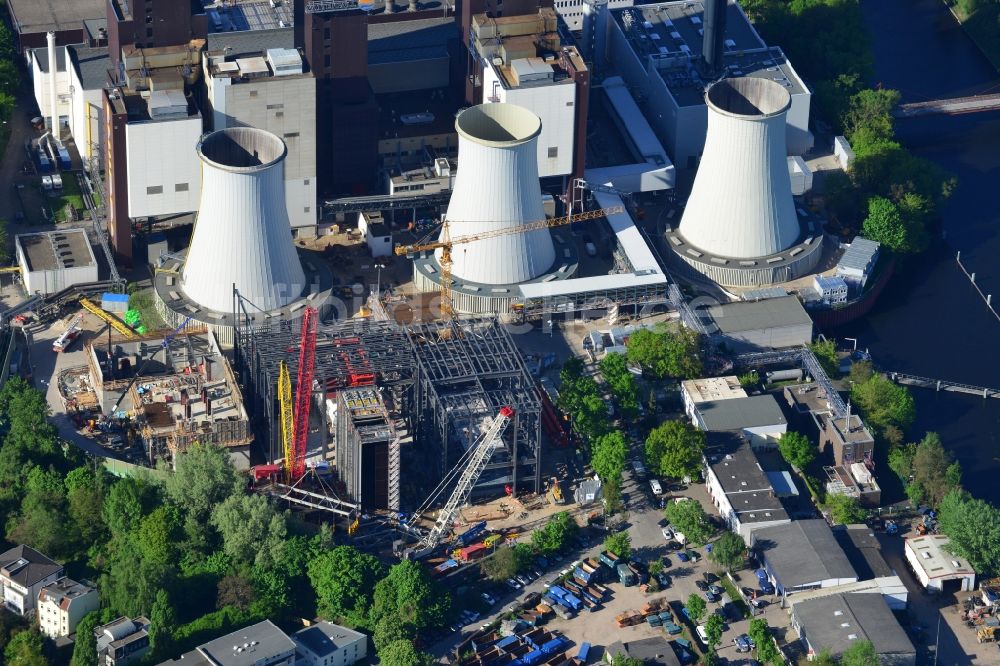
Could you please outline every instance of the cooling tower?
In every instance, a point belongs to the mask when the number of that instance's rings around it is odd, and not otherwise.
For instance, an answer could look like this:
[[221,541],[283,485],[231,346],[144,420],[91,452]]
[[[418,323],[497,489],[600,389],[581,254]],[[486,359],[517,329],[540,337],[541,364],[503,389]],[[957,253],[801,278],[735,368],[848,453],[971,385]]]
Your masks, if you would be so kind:
[[221,130],[206,135],[196,147],[202,163],[202,188],[199,212],[182,272],[182,286],[187,297],[202,307],[224,313],[233,311],[233,284],[255,307],[266,311],[283,307],[300,295],[305,287],[306,279],[293,242],[285,203],[284,162],[287,152],[284,142],[276,136],[263,130],[242,127]]
[[[497,103],[471,107],[458,115],[455,127],[459,136],[458,171],[446,215],[451,237],[492,232],[544,218],[537,163],[536,142],[541,129],[541,120],[527,109],[511,104]],[[540,276],[552,266],[555,258],[554,246],[548,229],[541,229],[526,233],[512,233],[489,239],[456,245],[452,253],[454,276],[463,280],[492,285],[521,283]]]
[[786,115],[791,102],[790,95],[782,85],[768,79],[748,77],[720,80],[707,89],[708,127],[704,151],[679,229],[682,238],[702,252],[719,257],[742,259],[765,257],[782,251],[795,244],[800,230],[791,191],[786,152]]

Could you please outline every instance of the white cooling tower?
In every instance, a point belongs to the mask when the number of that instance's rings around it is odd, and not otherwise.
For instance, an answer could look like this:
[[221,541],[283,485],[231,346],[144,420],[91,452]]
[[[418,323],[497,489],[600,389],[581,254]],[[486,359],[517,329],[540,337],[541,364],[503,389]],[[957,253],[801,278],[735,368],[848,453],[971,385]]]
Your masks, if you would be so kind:
[[284,162],[287,152],[285,144],[279,137],[260,129],[241,127],[221,130],[206,135],[196,147],[202,163],[202,187],[199,211],[182,273],[183,290],[190,299],[202,307],[224,313],[233,311],[233,284],[243,297],[262,310],[273,310],[286,305],[301,294],[305,286],[305,276],[294,245],[285,203]]
[[792,196],[786,151],[786,115],[791,102],[790,95],[782,85],[768,79],[747,77],[721,80],[707,89],[708,125],[704,151],[679,229],[685,240],[706,254],[739,259],[765,257],[782,251],[794,245],[799,235],[799,225]]
[[[511,104],[497,103],[472,107],[459,114],[455,124],[459,139],[458,171],[446,215],[451,237],[485,233],[543,219],[544,215],[538,172],[536,144],[541,128],[541,120],[527,109]],[[551,267],[555,258],[554,246],[548,229],[516,233],[454,246],[452,274],[459,279],[485,284],[516,284],[538,277]]]

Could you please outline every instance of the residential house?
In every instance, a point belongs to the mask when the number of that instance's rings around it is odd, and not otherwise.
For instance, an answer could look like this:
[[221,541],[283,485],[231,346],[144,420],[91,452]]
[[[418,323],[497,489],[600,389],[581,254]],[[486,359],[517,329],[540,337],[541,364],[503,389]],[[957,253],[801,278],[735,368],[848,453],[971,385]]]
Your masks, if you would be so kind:
[[146,618],[141,616],[132,619],[123,616],[94,629],[99,666],[122,666],[140,661],[147,653],[150,647],[149,636],[150,621]]
[[28,614],[35,609],[40,589],[46,585],[55,581],[63,576],[63,567],[29,546],[20,545],[0,554],[0,584],[3,588],[3,601],[6,609],[23,616]]
[[61,578],[41,588],[38,598],[37,615],[41,633],[54,639],[58,637],[68,636],[76,632],[77,623],[88,613],[99,609],[99,597],[96,589],[66,577]]
[[367,657],[367,635],[327,621],[323,621],[303,629],[291,635],[291,639],[295,644],[298,655],[297,666],[350,666]]

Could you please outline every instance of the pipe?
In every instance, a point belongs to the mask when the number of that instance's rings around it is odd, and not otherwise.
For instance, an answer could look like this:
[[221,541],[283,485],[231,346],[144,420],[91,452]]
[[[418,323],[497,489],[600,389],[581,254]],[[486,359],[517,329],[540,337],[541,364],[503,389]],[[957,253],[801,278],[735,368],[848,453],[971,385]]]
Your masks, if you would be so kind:
[[56,35],[54,31],[47,32],[47,46],[49,66],[50,119],[53,138],[57,141],[60,139],[59,122],[59,118],[57,106],[56,83],[56,78],[58,71],[56,53]]
[[704,4],[703,25],[703,46],[702,55],[705,68],[705,72],[710,79],[714,79],[719,73],[722,67],[726,24],[727,0],[705,0]]

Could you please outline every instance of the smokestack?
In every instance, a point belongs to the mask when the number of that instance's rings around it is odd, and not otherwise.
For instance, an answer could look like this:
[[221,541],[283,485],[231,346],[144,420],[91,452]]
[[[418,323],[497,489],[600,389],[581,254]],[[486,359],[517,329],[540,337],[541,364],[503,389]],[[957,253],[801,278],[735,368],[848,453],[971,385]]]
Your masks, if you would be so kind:
[[394,0],[386,0],[384,10],[384,14],[392,14],[394,11]]
[[47,47],[49,66],[49,84],[50,106],[50,119],[53,139],[60,139],[59,126],[59,119],[57,106],[56,83],[56,78],[58,69],[57,65],[56,46],[56,33],[50,30],[47,34]]
[[722,71],[724,46],[726,26],[726,13],[728,0],[704,0],[703,27],[703,43],[702,56],[705,76],[710,79],[714,79]]

